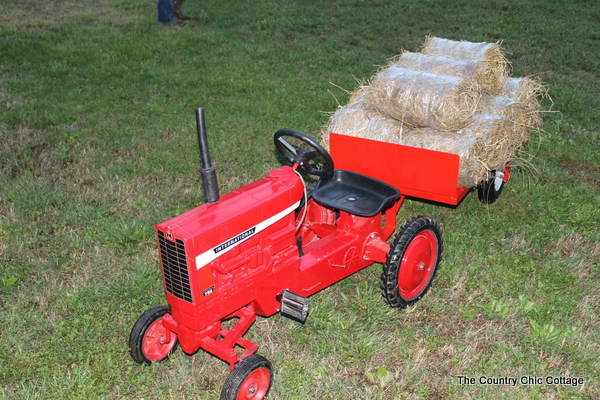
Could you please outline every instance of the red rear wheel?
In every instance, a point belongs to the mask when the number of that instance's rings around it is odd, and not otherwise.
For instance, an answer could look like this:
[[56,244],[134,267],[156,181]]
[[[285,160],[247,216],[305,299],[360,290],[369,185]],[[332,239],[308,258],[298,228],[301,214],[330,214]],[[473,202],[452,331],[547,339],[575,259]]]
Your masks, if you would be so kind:
[[435,220],[427,217],[417,217],[406,224],[396,238],[393,244],[382,274],[382,294],[386,303],[395,308],[401,309],[413,304],[421,298],[431,286],[441,259],[443,244],[441,228]]
[[133,359],[139,363],[144,363],[149,365],[153,362],[158,362],[166,360],[175,350],[178,342],[177,337],[174,333],[165,328],[162,322],[163,316],[171,311],[168,307],[158,306],[150,309],[142,314],[134,326],[131,332],[129,342],[130,353]]
[[407,247],[401,262],[398,277],[398,285],[400,296],[404,299],[409,300],[413,299],[423,292],[424,287],[431,281],[432,274],[435,270],[438,248],[438,242],[434,233],[430,230],[424,230],[414,237]]
[[267,395],[271,385],[273,376],[271,363],[265,358],[257,354],[253,354],[240,361],[228,377],[222,390],[221,396],[220,400],[263,400]]

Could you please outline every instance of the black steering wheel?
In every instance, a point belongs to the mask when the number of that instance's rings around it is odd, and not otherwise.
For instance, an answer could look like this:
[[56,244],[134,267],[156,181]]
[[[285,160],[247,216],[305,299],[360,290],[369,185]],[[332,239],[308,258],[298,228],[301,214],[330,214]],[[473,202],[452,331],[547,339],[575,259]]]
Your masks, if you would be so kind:
[[[329,152],[313,139],[306,135],[297,131],[286,129],[281,129],[276,132],[274,136],[274,142],[276,147],[286,159],[293,163],[298,163],[300,167],[310,174],[326,178],[332,176],[334,171],[334,164]],[[307,145],[311,150],[291,144],[285,137],[294,138]],[[317,166],[311,164],[311,159]]]

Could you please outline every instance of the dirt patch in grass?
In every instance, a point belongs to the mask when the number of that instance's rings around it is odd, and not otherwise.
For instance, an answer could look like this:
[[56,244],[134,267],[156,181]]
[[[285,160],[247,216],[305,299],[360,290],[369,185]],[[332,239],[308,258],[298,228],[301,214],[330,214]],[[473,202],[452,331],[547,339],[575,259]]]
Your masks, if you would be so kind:
[[580,234],[573,232],[575,233],[570,233],[559,238],[556,244],[556,248],[560,250],[562,254],[571,260],[580,260],[583,256],[583,262],[589,265],[594,263],[598,264],[598,259],[600,259],[600,243],[596,242],[590,242],[585,240],[585,237]]
[[125,1],[106,0],[102,1],[86,0],[48,0],[44,1],[32,0],[4,0],[0,6],[0,22],[9,26],[14,26],[31,30],[40,30],[47,29],[60,24],[84,22],[88,25],[92,25],[101,21],[122,19],[121,17],[115,18],[124,12],[129,12],[133,9],[150,8],[150,3],[137,0]]
[[600,177],[597,172],[597,166],[593,165],[577,163],[573,163],[563,162],[562,167],[565,172],[576,181],[583,185],[596,189],[596,193],[600,194]]

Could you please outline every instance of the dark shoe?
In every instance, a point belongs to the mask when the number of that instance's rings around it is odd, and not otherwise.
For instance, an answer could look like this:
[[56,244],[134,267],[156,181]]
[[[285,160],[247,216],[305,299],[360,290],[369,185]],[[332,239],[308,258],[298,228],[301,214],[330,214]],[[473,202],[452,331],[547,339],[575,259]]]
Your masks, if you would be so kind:
[[188,20],[192,18],[181,10],[181,5],[183,4],[184,0],[174,0],[174,9],[175,17],[181,20]]

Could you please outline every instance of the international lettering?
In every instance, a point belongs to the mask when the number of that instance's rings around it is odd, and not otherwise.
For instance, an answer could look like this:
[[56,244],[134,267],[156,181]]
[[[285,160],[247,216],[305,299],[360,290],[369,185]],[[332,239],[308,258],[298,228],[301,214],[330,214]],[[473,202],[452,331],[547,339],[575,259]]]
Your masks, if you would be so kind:
[[222,251],[251,236],[255,233],[256,229],[256,227],[254,227],[250,229],[227,241],[221,244],[213,249],[215,254],[216,254]]

